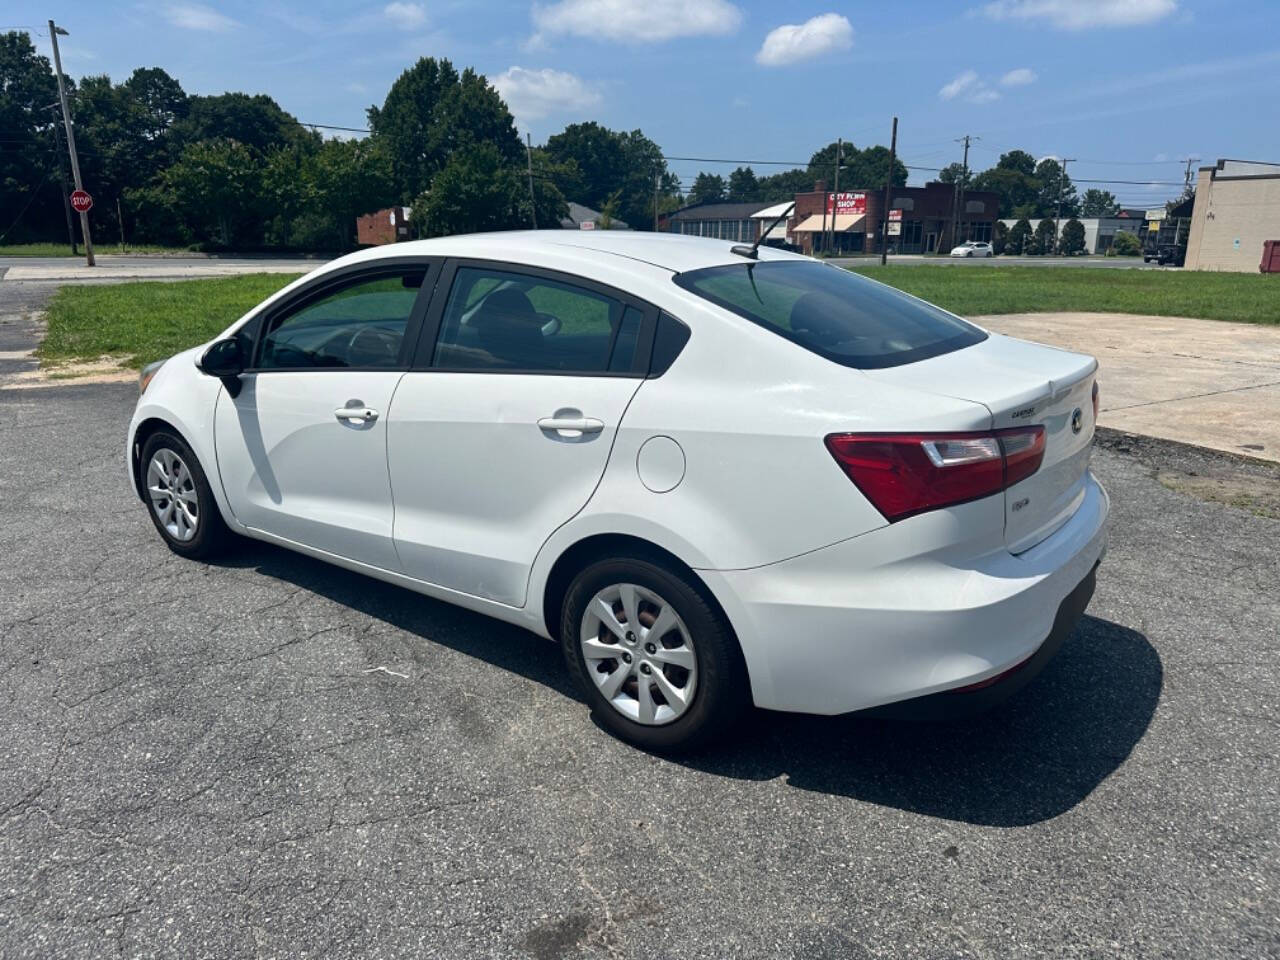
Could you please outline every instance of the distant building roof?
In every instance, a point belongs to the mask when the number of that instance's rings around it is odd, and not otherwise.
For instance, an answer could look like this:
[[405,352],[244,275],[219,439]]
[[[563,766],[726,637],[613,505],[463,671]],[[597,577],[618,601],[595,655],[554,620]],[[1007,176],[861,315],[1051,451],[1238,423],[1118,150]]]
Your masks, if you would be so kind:
[[794,201],[789,200],[758,210],[750,216],[753,218],[771,220],[782,216],[793,205]]
[[707,203],[690,205],[675,211],[668,215],[669,220],[739,219],[746,219],[751,217],[760,209],[760,205],[757,201],[750,203]]
[[[580,229],[582,223],[591,222],[599,226],[603,215],[598,211],[584,205],[570,201],[567,205],[569,209],[568,216],[560,220],[561,228],[570,229]],[[631,229],[628,224],[617,217],[613,217],[609,229],[618,230],[626,230]]]

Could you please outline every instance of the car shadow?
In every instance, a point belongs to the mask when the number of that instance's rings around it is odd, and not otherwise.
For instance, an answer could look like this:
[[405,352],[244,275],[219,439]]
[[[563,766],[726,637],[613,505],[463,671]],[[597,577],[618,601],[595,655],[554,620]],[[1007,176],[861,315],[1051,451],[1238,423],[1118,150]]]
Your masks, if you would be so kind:
[[[796,788],[977,825],[1015,828],[1054,818],[1079,804],[1129,756],[1151,722],[1163,685],[1163,667],[1157,652],[1141,632],[1086,614],[1039,677],[1003,705],[984,715],[951,722],[917,722],[873,718],[858,714],[824,717],[755,711],[728,743],[699,754],[671,761],[716,776],[757,782],[783,777]],[[527,678],[576,701],[585,702],[566,675],[557,646],[516,627],[386,583],[348,573],[326,563],[265,543],[247,542],[218,565],[251,569],[290,583],[428,640]]]

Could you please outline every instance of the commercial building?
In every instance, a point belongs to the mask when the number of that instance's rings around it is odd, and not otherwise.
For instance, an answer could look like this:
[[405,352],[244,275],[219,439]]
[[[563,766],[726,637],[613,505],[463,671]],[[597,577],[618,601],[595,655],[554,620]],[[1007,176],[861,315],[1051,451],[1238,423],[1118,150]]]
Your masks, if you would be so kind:
[[[1122,211],[1122,215],[1111,217],[1075,217],[1083,225],[1085,234],[1085,254],[1105,254],[1114,242],[1116,234],[1123,232],[1131,234],[1141,242],[1143,229],[1147,221],[1145,212],[1140,212],[1135,216],[1133,211]],[[1009,230],[1018,222],[1018,218],[1006,218],[1001,221]],[[1033,233],[1042,221],[1038,218],[1027,220]],[[1065,224],[1069,218],[1064,216],[1061,223]],[[1061,224],[1057,231],[1061,236]]]
[[604,223],[604,217],[602,213],[584,205],[569,200],[567,204],[568,210],[568,215],[560,220],[560,226],[564,229],[600,229],[627,230],[631,229],[628,224],[616,217],[610,218],[607,228]]
[[1258,271],[1265,241],[1280,241],[1280,164],[1222,159],[1213,166],[1200,168],[1185,261],[1185,269],[1253,272]]
[[661,217],[658,224],[660,231],[732,241],[752,243],[756,240],[757,222],[753,217],[761,208],[761,203],[704,203],[687,206]]
[[411,208],[398,206],[380,210],[358,217],[356,221],[358,245],[381,245],[410,239],[409,221]]
[[[921,187],[894,187],[890,193],[887,243],[894,253],[931,253],[943,251],[964,240],[990,241],[999,210],[999,196],[992,192],[968,190],[959,196],[953,184],[930,182]],[[813,191],[795,195],[796,207],[787,226],[788,241],[807,253],[879,253],[884,218],[884,187],[853,190],[832,194],[820,180]],[[951,240],[953,216],[957,219],[955,241]]]

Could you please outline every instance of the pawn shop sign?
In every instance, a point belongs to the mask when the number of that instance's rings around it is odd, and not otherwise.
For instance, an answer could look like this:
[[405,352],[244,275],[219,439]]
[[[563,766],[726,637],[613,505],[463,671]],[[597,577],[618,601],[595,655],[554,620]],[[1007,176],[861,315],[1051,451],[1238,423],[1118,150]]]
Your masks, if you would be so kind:
[[72,206],[77,212],[84,213],[88,212],[93,206],[93,199],[85,190],[75,190],[70,196],[70,201]]

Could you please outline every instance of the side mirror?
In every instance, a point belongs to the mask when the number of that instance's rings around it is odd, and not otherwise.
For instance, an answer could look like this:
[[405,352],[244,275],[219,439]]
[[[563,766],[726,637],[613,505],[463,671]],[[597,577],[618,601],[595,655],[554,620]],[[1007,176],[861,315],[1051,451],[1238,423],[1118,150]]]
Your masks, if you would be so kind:
[[207,375],[220,378],[232,396],[237,396],[241,386],[239,378],[245,368],[240,342],[232,337],[215,342],[205,351],[197,365],[200,370]]

